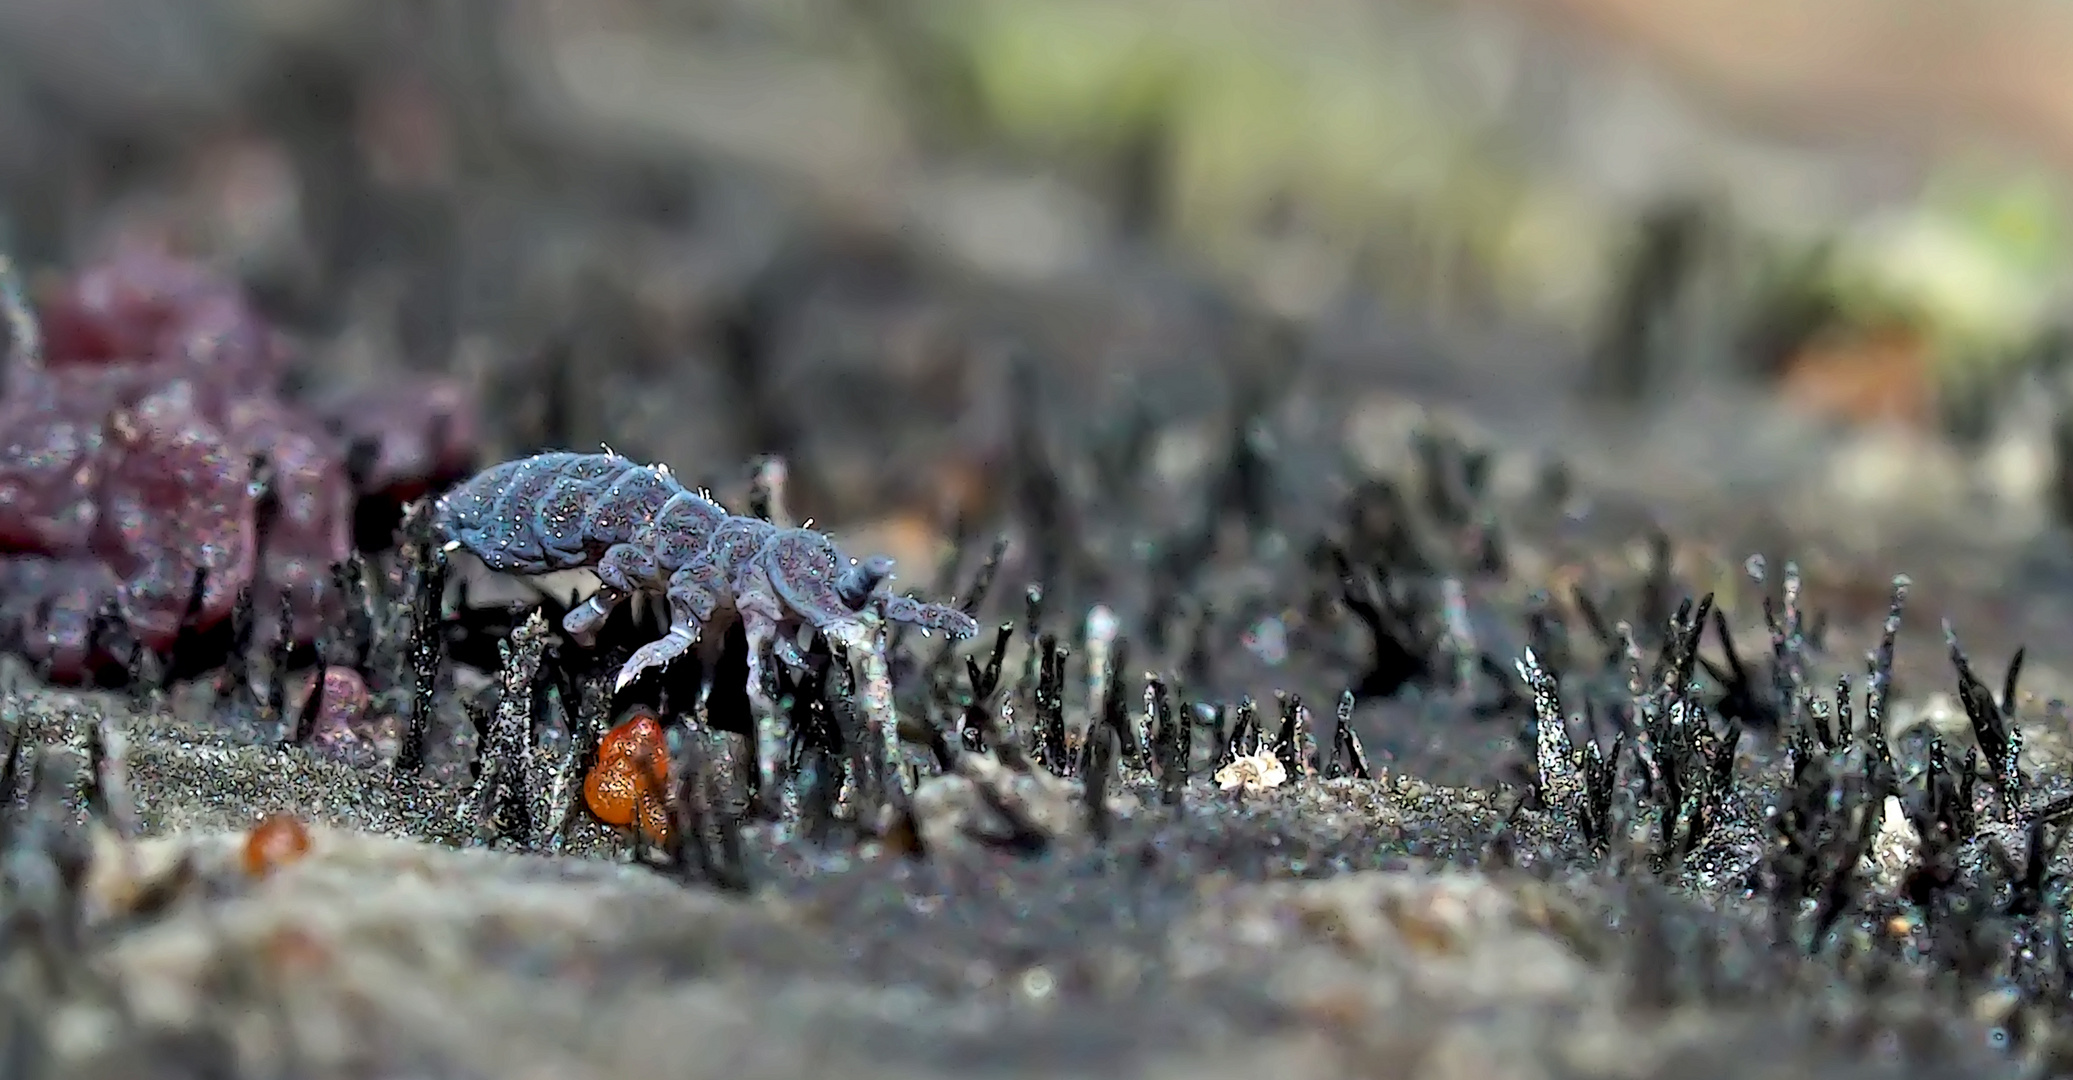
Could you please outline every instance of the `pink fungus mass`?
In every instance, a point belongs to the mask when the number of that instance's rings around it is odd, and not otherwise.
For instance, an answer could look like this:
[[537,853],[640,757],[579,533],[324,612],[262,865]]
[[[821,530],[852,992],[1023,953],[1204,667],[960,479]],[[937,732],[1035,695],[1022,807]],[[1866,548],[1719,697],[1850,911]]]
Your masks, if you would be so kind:
[[[362,766],[371,766],[393,754],[401,734],[399,721],[394,716],[373,717],[371,692],[362,676],[351,668],[335,665],[324,668],[320,678],[313,673],[300,692],[296,707],[299,714],[314,705],[308,732],[308,744],[320,754],[331,759]],[[312,703],[308,696],[319,692],[322,697]]]
[[[36,309],[44,348],[12,356],[0,401],[0,618],[13,643],[56,682],[78,682],[127,657],[111,656],[97,629],[112,619],[140,646],[165,651],[184,633],[220,626],[249,593],[258,640],[268,640],[282,628],[296,641],[309,642],[337,607],[333,568],[351,553],[354,507],[359,496],[397,491],[422,492],[467,471],[474,428],[467,397],[452,383],[400,380],[378,394],[348,397],[328,411],[285,399],[277,391],[292,351],[235,285],[202,266],[153,249],[129,248],[46,291]],[[356,486],[347,464],[355,449],[383,466]]]

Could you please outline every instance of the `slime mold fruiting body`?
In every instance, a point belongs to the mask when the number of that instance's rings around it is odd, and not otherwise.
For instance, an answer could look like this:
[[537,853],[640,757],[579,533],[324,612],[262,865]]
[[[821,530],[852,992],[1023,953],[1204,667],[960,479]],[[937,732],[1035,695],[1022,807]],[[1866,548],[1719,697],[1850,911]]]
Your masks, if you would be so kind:
[[600,742],[597,761],[586,777],[583,788],[584,801],[595,817],[609,825],[633,829],[656,846],[667,846],[674,837],[674,827],[670,819],[667,795],[670,767],[664,732],[656,716],[642,711],[608,732]]
[[[147,248],[130,248],[60,284],[32,314],[9,273],[0,272],[12,344],[0,414],[0,621],[55,682],[79,682],[103,664],[121,662],[98,633],[110,615],[140,647],[166,651],[185,632],[220,626],[247,595],[258,618],[254,636],[311,642],[336,605],[334,567],[350,554],[355,498],[371,493],[417,489],[464,474],[473,421],[455,388],[406,386],[349,401],[349,412],[326,415],[277,396],[290,351],[234,285],[200,266]],[[347,462],[356,456],[373,464],[357,485]],[[390,417],[434,432],[404,431]],[[435,424],[421,413],[443,409]],[[382,432],[401,440],[391,451]]]

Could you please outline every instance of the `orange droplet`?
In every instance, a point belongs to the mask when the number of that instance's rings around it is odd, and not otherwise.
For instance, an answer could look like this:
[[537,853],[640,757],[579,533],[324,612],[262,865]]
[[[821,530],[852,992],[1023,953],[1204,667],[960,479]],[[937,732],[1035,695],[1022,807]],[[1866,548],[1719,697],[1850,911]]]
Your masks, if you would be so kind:
[[666,793],[670,770],[663,728],[654,716],[642,711],[607,733],[601,742],[597,762],[586,778],[583,791],[586,805],[599,820],[617,827],[635,827],[653,843],[667,844],[672,837]]
[[634,774],[621,759],[601,757],[587,775],[584,786],[584,795],[587,806],[598,819],[609,825],[625,827],[631,824],[637,797]]
[[674,837],[674,825],[671,819],[668,799],[661,795],[644,792],[639,800],[638,819],[640,831],[650,842],[659,846],[667,846]]
[[303,857],[310,847],[310,835],[304,823],[292,814],[279,813],[266,817],[253,828],[243,848],[243,864],[247,873],[254,877],[264,877],[276,870]]

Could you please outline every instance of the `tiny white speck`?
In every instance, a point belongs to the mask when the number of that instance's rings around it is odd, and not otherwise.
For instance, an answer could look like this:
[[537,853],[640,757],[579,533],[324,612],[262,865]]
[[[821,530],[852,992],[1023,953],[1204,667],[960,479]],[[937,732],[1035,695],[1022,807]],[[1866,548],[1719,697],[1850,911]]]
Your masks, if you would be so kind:
[[1267,617],[1252,626],[1240,637],[1244,647],[1256,657],[1270,666],[1279,666],[1289,659],[1290,653],[1286,626],[1280,618]]

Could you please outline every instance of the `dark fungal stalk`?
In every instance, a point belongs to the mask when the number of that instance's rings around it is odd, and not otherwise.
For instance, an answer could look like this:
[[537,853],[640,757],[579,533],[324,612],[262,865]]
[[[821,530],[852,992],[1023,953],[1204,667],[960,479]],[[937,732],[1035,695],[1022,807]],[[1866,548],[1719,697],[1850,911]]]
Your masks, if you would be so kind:
[[378,644],[377,635],[376,595],[369,587],[369,565],[356,550],[333,569],[333,581],[343,609],[344,621],[340,638],[344,653],[330,661],[363,671],[369,667],[370,657]]
[[1054,635],[1046,633],[1039,640],[1040,664],[1034,690],[1036,759],[1038,764],[1062,776],[1072,775],[1065,716],[1065,666],[1070,651]]
[[248,584],[240,590],[231,614],[231,640],[218,682],[222,691],[218,696],[233,706],[256,705],[252,683],[252,663],[257,624],[254,616],[252,587]]
[[1155,676],[1148,680],[1147,689],[1150,710],[1154,718],[1154,756],[1162,803],[1169,807],[1180,807],[1184,802],[1189,771],[1192,763],[1192,726],[1183,718],[1177,721],[1167,680]]
[[534,825],[546,819],[540,801],[548,792],[533,755],[534,721],[539,705],[541,661],[547,632],[545,619],[536,612],[499,647],[503,660],[496,707],[484,736],[476,780],[462,805],[463,828],[492,843],[507,842],[528,850],[535,846]]
[[413,511],[406,551],[410,552],[409,585],[411,596],[409,634],[407,649],[411,689],[409,713],[397,760],[397,770],[407,773],[419,770],[423,764],[442,664],[445,655],[443,615],[448,569],[446,556],[432,536],[427,505],[420,503]]
[[[1777,731],[1787,722],[1785,711],[1791,703],[1804,700],[1798,687],[1789,680],[1783,683],[1773,680],[1767,696],[1758,690],[1759,685],[1736,649],[1725,611],[1717,608],[1713,611],[1714,629],[1725,659],[1725,667],[1717,666],[1702,656],[1699,661],[1709,675],[1724,686],[1722,695],[1714,707],[1720,716],[1745,728],[1761,731]],[[1773,673],[1785,670],[1782,660],[1774,662]]]
[[1337,779],[1348,776],[1361,780],[1373,779],[1358,733],[1354,731],[1351,722],[1355,707],[1355,694],[1349,690],[1343,692],[1335,716],[1335,728],[1331,753],[1325,769],[1327,779]]
[[[741,893],[752,887],[740,838],[740,820],[722,807],[715,795],[711,763],[702,749],[700,737],[678,724],[668,732],[670,766],[666,792],[652,793],[664,801],[671,831],[660,865],[665,872],[689,883],[701,884],[724,892]],[[648,783],[647,769],[639,770],[640,783]]]
[[1106,842],[1111,832],[1111,814],[1108,804],[1109,785],[1114,767],[1117,737],[1108,709],[1104,707],[1104,717],[1090,728],[1084,764],[1081,774],[1084,809],[1088,830],[1098,842]]
[[971,694],[963,712],[960,726],[963,746],[969,752],[992,752],[1013,770],[1028,771],[1029,763],[1022,747],[1016,740],[1003,734],[999,727],[994,699],[999,692],[1004,660],[1013,632],[1013,624],[1004,622],[997,629],[994,646],[983,669],[974,656],[966,656],[966,669]]
[[1214,760],[1214,767],[1219,770],[1229,765],[1238,758],[1257,752],[1261,737],[1256,703],[1249,695],[1239,702],[1234,719],[1230,727],[1222,733],[1219,752]]
[[[981,607],[990,595],[1009,547],[1009,537],[1004,533],[995,536],[958,608],[964,615],[976,617]],[[922,681],[931,685],[940,685],[939,681],[951,667],[959,643],[953,640],[945,640],[922,668]],[[892,648],[897,652],[906,642],[909,628],[903,624],[895,627],[891,642]],[[947,561],[953,569],[961,556]],[[963,546],[960,542],[956,549],[961,553]]]
[[297,722],[287,717],[288,679],[293,650],[289,613],[291,609],[289,595],[284,589],[279,598],[279,625],[271,643],[268,677],[269,681],[267,712],[269,719],[284,725],[283,738],[289,742],[300,742]]
[[1312,761],[1304,752],[1308,739],[1306,727],[1303,723],[1305,714],[1300,697],[1284,692],[1277,692],[1280,707],[1281,723],[1271,747],[1271,752],[1282,765],[1290,777],[1308,776],[1314,766]]
[[[2023,780],[2019,765],[2022,743],[2021,735],[2011,722],[2011,713],[1995,700],[1992,692],[1973,672],[1950,623],[1946,619],[1943,628],[1950,657],[1958,679],[1958,695],[1977,741],[1989,767],[2001,819],[2006,824],[2017,824],[2022,817]],[[2006,675],[2004,698],[2011,711],[2023,656],[2019,649],[2012,659]]]

